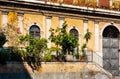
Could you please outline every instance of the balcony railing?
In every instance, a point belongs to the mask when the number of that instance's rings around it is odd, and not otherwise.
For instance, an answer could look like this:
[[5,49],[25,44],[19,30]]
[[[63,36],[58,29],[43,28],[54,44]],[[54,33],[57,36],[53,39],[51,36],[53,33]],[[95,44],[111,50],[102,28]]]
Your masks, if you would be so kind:
[[[66,59],[66,62],[94,62],[100,65],[99,63],[102,63],[103,57],[98,54],[97,53],[90,50],[87,50],[83,52],[84,51],[79,50],[79,57],[76,57],[75,54],[77,53],[72,53],[72,52],[69,54],[64,55],[65,59]],[[5,56],[7,56],[6,60],[10,61],[14,61],[12,60],[13,58],[11,57],[15,56],[19,56],[19,50],[18,49],[23,49],[23,50],[26,48],[18,48],[8,47],[10,48],[6,47],[7,48],[4,47],[3,51]],[[56,59],[57,55],[56,52],[51,53],[52,57],[53,55],[53,60],[50,62],[58,62],[60,61]],[[62,57],[63,55],[61,54],[57,57]],[[16,57],[18,60],[19,60],[20,59]],[[84,56],[82,55],[84,52]],[[16,61],[17,61],[17,60],[13,59]],[[62,61],[61,59],[60,63]],[[1,53],[1,49],[0,51]],[[16,51],[18,50],[18,52]],[[42,61],[44,61],[43,59]]]

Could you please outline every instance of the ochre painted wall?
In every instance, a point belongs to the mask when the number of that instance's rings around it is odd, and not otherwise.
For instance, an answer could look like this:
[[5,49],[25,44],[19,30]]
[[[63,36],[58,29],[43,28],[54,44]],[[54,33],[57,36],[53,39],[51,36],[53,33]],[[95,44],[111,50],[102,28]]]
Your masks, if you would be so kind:
[[[28,28],[35,23],[39,26],[42,32],[42,37],[46,38],[46,16],[42,15],[34,14],[24,14],[23,18],[24,18],[23,24],[24,26],[24,34],[29,32],[27,31],[29,30]],[[68,18],[65,18],[65,22],[66,21],[68,25],[67,32],[69,32],[71,28],[72,29],[74,27],[78,30],[79,34],[79,41],[80,47],[79,45],[80,49],[84,42],[84,24],[83,19],[74,18],[70,17],[66,17]],[[92,31],[92,36],[88,43],[88,50],[91,50],[95,51],[95,24],[93,20],[89,20],[88,18],[88,28],[91,33]],[[102,36],[101,34],[102,30],[105,26],[107,24],[111,22],[107,22],[99,21],[98,25],[99,27],[99,36],[98,34],[99,38],[98,42],[99,44],[99,50],[97,51],[100,51],[101,47],[101,40],[100,40]],[[58,27],[60,27],[60,23],[59,18],[58,16],[54,16],[54,14],[51,18],[51,26],[54,30],[55,29]],[[120,27],[120,24],[115,24],[119,27]],[[55,46],[53,43],[52,46]]]
[[58,27],[60,27],[60,24],[59,19],[60,18],[56,17],[53,16],[51,20],[51,26],[54,30],[55,29]]
[[[51,28],[54,29],[60,28],[60,24],[59,17],[57,17],[53,16],[51,19]],[[51,43],[51,46],[54,47],[56,45],[53,43]]]
[[99,29],[101,32],[102,28],[104,28],[105,24],[108,24],[105,22],[99,22]]
[[18,27],[18,16],[17,12],[11,11],[8,13],[8,17],[7,21],[8,19],[8,24],[10,24],[16,27]]
[[75,29],[76,27],[79,33],[79,40],[80,48],[84,42],[84,27],[83,20],[79,19],[67,18],[65,18],[66,23],[67,21],[68,26],[67,30],[70,31],[70,29],[72,29],[74,25]]
[[120,24],[118,24],[117,25],[120,29]]
[[2,26],[2,13],[0,11],[0,29]]
[[39,26],[42,32],[42,35],[40,36],[45,37],[45,26],[43,25],[45,25],[43,20],[44,18],[44,16],[35,14],[24,14],[23,19],[24,19],[23,23],[24,31],[23,30],[24,34],[28,33],[29,29],[29,27],[35,24]]
[[89,20],[88,23],[88,28],[91,33],[92,33],[91,38],[88,42],[88,50],[94,50],[95,46],[95,26],[94,22]]

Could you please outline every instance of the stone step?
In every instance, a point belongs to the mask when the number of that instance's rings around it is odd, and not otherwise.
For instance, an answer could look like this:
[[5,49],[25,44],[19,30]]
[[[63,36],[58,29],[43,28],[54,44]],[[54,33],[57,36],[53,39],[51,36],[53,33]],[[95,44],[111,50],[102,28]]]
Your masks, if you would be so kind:
[[116,76],[114,77],[112,78],[114,79],[120,79],[120,76]]

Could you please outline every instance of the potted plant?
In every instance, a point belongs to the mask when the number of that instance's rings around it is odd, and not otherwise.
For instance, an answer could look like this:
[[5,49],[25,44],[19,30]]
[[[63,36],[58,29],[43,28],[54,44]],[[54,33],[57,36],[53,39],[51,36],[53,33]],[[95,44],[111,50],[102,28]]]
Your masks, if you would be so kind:
[[86,47],[86,43],[84,43],[81,47],[82,52],[84,52],[84,50]]
[[88,28],[87,31],[85,35],[84,36],[84,37],[86,41],[86,48],[88,43],[88,42],[91,37],[92,34],[89,30]]
[[115,10],[116,10],[120,9],[120,1],[114,1],[112,5],[113,5],[112,9]]
[[57,0],[49,0],[52,2],[57,2]]
[[91,37],[92,33],[87,29],[87,31],[85,35],[84,36],[84,37],[86,41],[81,47],[82,52],[81,59],[81,60],[85,59],[84,60],[88,59],[86,57],[87,48],[89,48],[87,46],[89,45],[87,45],[89,40]]
[[75,54],[76,59],[79,59],[80,55],[78,52]]
[[67,4],[73,4],[73,0],[64,0],[64,3]]
[[86,54],[84,53],[82,53],[80,57],[80,61],[85,61],[86,59]]
[[93,7],[94,9],[97,5],[97,4],[96,0],[89,0],[91,1],[87,1],[87,6],[89,7]]
[[86,1],[84,0],[78,0],[78,5],[83,6],[84,6]]
[[81,46],[82,54],[80,57],[80,61],[84,61],[85,59],[86,54],[85,53],[86,43],[85,43]]

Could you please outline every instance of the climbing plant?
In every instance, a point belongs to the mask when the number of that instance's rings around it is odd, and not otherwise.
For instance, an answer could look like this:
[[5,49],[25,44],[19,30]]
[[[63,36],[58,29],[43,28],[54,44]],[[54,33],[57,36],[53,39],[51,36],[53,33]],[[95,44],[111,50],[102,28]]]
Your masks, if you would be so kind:
[[7,25],[2,28],[4,32],[6,35],[8,41],[8,45],[11,46],[18,46],[18,41],[17,41],[19,36],[17,28],[18,26],[18,16],[16,12],[9,12],[8,15],[8,23],[6,24]]

